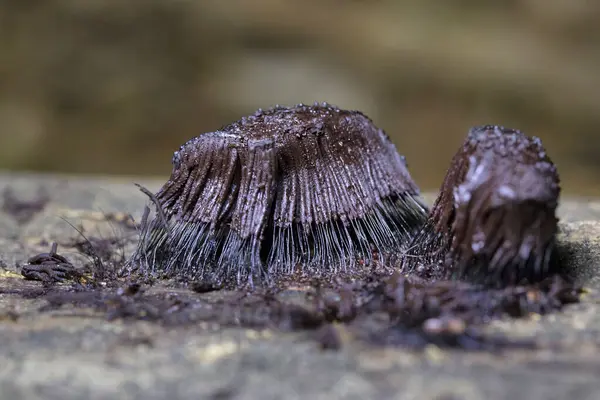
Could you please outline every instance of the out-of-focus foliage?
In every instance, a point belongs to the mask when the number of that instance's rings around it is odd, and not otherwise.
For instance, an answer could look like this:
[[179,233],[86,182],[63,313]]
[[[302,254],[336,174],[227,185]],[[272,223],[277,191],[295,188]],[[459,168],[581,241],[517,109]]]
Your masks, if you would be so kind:
[[297,1],[269,0],[3,0],[0,4],[0,168],[131,174],[169,174],[171,153],[190,136],[215,129],[263,106],[325,100],[341,107],[363,110],[388,132],[408,161],[416,181],[425,189],[437,189],[451,157],[472,125],[487,123],[504,124],[541,137],[560,170],[564,188],[572,194],[600,194],[600,2],[582,0],[442,1],[309,0]]

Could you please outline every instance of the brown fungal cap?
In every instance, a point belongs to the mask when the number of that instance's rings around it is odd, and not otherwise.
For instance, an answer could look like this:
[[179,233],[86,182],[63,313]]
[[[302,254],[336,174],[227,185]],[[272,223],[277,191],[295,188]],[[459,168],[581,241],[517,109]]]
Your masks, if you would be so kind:
[[410,177],[405,160],[398,153],[386,134],[361,112],[342,110],[327,104],[309,106],[277,107],[246,117],[215,132],[206,133],[190,140],[174,154],[172,175],[155,197],[164,217],[152,219],[143,224],[140,244],[133,260],[145,270],[192,279],[234,280],[239,283],[257,276],[266,278],[294,272],[298,266],[308,273],[330,272],[355,267],[358,258],[368,262],[375,252],[380,255],[398,250],[407,237],[425,219],[425,211],[417,199],[418,189]]
[[525,136],[521,131],[495,126],[486,125],[472,129],[463,145],[454,157],[442,186],[440,194],[433,207],[428,221],[421,233],[416,236],[404,261],[405,269],[430,278],[459,277],[494,284],[514,284],[523,280],[538,281],[551,272],[555,236],[557,229],[557,219],[555,215],[560,189],[557,171],[538,138]]

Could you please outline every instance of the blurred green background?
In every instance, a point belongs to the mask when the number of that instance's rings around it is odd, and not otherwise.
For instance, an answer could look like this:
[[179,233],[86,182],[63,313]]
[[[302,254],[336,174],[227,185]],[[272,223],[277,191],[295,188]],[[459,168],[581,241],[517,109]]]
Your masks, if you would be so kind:
[[588,0],[437,1],[313,0],[0,0],[0,169],[94,173],[168,175],[172,153],[186,140],[200,133],[214,130],[255,110],[275,104],[322,101],[365,112],[392,137],[400,152],[407,156],[411,172],[423,190],[438,189],[450,159],[471,126],[486,123],[503,124],[541,137],[551,157],[558,165],[566,195],[600,195],[600,2]]

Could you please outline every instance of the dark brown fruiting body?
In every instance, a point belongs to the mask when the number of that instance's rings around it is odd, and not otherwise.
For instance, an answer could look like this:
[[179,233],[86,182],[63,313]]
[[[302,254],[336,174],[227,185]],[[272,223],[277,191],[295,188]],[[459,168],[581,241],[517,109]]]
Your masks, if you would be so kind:
[[132,260],[144,271],[195,280],[251,282],[254,277],[267,278],[295,272],[298,267],[315,274],[355,268],[359,259],[368,263],[375,253],[380,256],[399,250],[407,239],[425,220],[426,212],[417,198],[419,190],[412,180],[405,163],[385,133],[360,112],[342,110],[326,104],[309,106],[277,107],[250,116],[214,132],[203,134],[187,142],[174,155],[172,176],[154,197],[160,215],[143,223],[140,245]]
[[414,239],[403,261],[404,272],[411,272],[428,279],[460,278],[493,285],[515,284],[525,280],[532,282],[541,280],[553,271],[553,254],[557,224],[556,210],[560,189],[557,171],[538,138],[525,136],[521,131],[490,125],[472,128],[462,147],[454,157],[425,227]]
[[63,256],[57,253],[58,246],[57,243],[53,243],[50,252],[36,255],[28,259],[27,263],[21,267],[21,273],[24,278],[28,280],[37,280],[45,282],[61,282],[65,280],[77,279],[83,276],[71,262]]

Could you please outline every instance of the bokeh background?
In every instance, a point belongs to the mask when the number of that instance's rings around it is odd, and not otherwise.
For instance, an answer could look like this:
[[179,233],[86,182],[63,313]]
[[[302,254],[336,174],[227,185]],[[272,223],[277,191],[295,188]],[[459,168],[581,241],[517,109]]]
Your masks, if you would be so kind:
[[600,195],[600,2],[587,0],[438,1],[361,0],[0,0],[0,169],[80,173],[169,175],[172,152],[193,135],[216,129],[260,107],[327,101],[344,108],[362,110],[389,134],[404,155],[418,184],[425,190],[438,189],[450,159],[473,124],[494,123],[517,128],[540,137],[559,168],[565,192],[572,195]]

